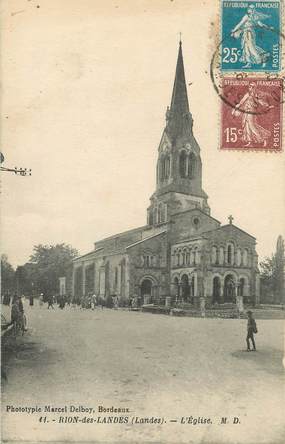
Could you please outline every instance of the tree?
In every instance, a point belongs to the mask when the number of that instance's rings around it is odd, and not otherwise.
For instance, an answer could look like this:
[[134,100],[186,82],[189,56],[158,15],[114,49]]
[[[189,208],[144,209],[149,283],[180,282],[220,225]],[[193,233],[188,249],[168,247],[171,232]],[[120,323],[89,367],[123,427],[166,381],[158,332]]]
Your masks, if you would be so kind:
[[34,246],[32,254],[28,263],[21,267],[18,266],[17,273],[23,292],[43,293],[45,295],[54,294],[58,293],[59,277],[65,276],[69,277],[72,270],[72,261],[78,254],[78,252],[70,246],[63,243],[62,244],[52,245],[43,245],[41,244]]
[[33,283],[36,278],[36,268],[35,264],[27,263],[25,265],[17,267],[15,275],[16,275],[17,288],[20,294],[31,294],[33,291]]
[[275,257],[275,292],[279,299],[281,303],[285,303],[284,296],[285,298],[284,285],[284,277],[285,259],[285,255],[284,240],[281,235],[277,238],[277,243]]
[[9,263],[7,255],[3,254],[1,256],[1,290],[3,297],[7,294],[12,294],[16,289],[15,275],[15,271],[10,263]]
[[271,257],[266,257],[263,262],[260,263],[261,273],[261,281],[263,288],[263,292],[267,293],[271,293],[272,297],[272,302],[279,303],[285,303],[284,280],[285,255],[284,250],[284,241],[281,235],[277,240],[276,252]]

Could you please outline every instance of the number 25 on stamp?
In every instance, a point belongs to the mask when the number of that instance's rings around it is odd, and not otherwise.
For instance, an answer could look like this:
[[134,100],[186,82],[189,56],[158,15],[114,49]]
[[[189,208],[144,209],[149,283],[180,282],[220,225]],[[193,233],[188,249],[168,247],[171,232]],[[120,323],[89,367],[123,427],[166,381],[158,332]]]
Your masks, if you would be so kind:
[[267,71],[276,72],[280,71],[280,38],[281,34],[280,23],[280,2],[276,0],[275,1],[261,0],[256,1],[250,0],[246,1],[240,0],[222,0],[221,23],[222,44],[221,53],[221,65],[222,71],[244,71],[248,72]]

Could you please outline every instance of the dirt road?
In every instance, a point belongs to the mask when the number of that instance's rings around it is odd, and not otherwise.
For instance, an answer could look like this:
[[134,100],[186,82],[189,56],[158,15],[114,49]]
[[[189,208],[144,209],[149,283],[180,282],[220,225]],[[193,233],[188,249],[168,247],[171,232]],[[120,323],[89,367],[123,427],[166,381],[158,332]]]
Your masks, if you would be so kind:
[[[283,442],[282,429],[284,398],[284,381],[282,373],[283,343],[282,320],[258,320],[259,332],[256,336],[258,351],[249,353],[245,351],[245,340],[246,320],[236,320],[183,318],[115,310],[84,310],[68,308],[64,310],[48,310],[36,306],[26,311],[29,322],[29,333],[22,338],[17,338],[17,346],[12,344],[13,353],[5,357],[8,382],[3,384],[3,440],[47,441],[150,442],[276,443]],[[98,412],[99,407],[125,410],[125,412]],[[77,417],[81,422],[67,423],[59,417]],[[62,412],[45,412],[45,407],[67,410]],[[42,409],[42,412],[28,413],[28,408]],[[101,422],[102,418],[113,418],[111,423]],[[193,425],[193,418],[199,420],[207,422]],[[147,424],[139,421],[146,419],[157,422]],[[127,418],[120,423],[115,417]],[[12,412],[16,407],[25,412]],[[221,423],[226,416],[226,423]]]

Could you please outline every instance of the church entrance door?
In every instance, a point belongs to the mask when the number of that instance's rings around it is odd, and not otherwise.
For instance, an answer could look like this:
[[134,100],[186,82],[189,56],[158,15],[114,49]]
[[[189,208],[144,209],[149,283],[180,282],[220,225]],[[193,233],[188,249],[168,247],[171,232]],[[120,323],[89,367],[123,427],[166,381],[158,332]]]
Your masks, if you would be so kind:
[[225,279],[224,286],[224,302],[235,302],[235,283],[234,276],[232,275],[227,275]]
[[219,277],[217,275],[213,280],[213,303],[219,303],[222,301],[220,300],[221,294],[221,281]]
[[245,283],[245,279],[243,278],[241,278],[239,282],[238,291],[238,295],[240,296],[244,296]]
[[182,297],[183,301],[188,301],[190,298],[190,288],[188,275],[184,274],[181,278],[181,279]]
[[141,284],[141,302],[142,304],[151,302],[152,290],[153,284],[151,280],[147,278],[143,280]]

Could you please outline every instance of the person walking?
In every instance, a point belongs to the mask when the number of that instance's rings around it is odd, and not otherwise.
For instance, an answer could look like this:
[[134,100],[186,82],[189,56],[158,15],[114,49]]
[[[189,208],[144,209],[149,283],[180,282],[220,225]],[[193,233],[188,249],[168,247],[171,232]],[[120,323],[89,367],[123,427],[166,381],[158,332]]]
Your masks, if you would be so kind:
[[61,309],[63,309],[65,306],[65,297],[64,295],[60,295],[58,299],[59,307]]
[[54,299],[52,295],[48,295],[47,299],[48,305],[47,309],[48,308],[49,310],[50,306],[53,310],[54,308],[53,303]]
[[92,295],[92,299],[91,306],[92,310],[95,310],[97,305],[97,297],[95,293]]
[[256,351],[256,346],[254,338],[254,334],[257,333],[257,328],[255,319],[253,318],[253,314],[251,310],[247,311],[248,320],[247,323],[247,335],[246,339],[247,347],[247,351],[251,351],[250,345],[250,341],[248,340],[251,340],[253,348],[253,351]]
[[32,306],[34,305],[34,297],[32,293],[29,297],[29,305]]
[[16,300],[18,297],[18,302],[19,310],[22,316],[24,314],[24,310],[22,298],[19,294],[19,296],[16,296]]

